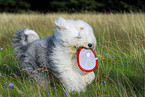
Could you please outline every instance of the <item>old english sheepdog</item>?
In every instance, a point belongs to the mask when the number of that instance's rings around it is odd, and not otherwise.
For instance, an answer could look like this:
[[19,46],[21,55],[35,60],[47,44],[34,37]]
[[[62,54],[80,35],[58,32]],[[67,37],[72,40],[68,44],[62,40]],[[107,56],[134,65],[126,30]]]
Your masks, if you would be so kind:
[[62,82],[62,84],[67,91],[72,92],[81,92],[81,91],[85,92],[86,90],[86,86],[92,82],[95,78],[95,75],[93,71],[91,72],[87,72],[83,71],[78,67],[77,58],[77,53],[79,48],[82,47],[95,49],[96,43],[96,39],[93,33],[93,30],[91,26],[87,23],[81,20],[67,20],[61,17],[57,17],[59,18],[54,21],[55,27],[56,25],[56,30],[53,36],[49,36],[45,38],[41,39],[39,37],[37,33],[33,30],[28,29],[22,30],[22,29],[18,31],[12,36],[14,36],[13,43],[14,41],[15,53],[17,54],[16,57],[20,62],[22,68],[26,70],[26,71],[30,76],[30,78],[32,78],[36,80],[40,85],[43,85],[48,84],[49,80],[50,80],[47,73],[45,73],[41,70],[44,66],[45,67],[56,75],[58,79]]

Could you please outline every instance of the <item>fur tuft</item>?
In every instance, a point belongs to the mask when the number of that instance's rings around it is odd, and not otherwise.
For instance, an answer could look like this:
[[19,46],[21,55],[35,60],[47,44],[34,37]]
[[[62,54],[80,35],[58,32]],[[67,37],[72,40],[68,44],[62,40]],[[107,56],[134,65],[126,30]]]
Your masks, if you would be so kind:
[[26,41],[27,39],[27,43],[31,43],[36,40],[40,39],[38,35],[34,30],[26,29],[25,28],[24,33],[27,37]]

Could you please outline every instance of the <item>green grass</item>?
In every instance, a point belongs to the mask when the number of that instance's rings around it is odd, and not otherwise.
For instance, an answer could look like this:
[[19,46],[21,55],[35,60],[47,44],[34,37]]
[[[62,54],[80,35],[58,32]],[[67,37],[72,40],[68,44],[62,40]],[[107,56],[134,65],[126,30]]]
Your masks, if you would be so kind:
[[[76,97],[80,96],[81,97],[130,97],[143,97],[144,93],[144,75],[145,67],[144,69],[145,61],[145,14],[141,13],[123,14],[97,14],[93,13],[89,14],[78,14],[80,13],[72,14],[64,14],[60,13],[48,14],[14,14],[0,13],[0,48],[3,48],[3,50],[0,50],[0,97],[33,97],[57,97],[57,96],[61,97],[66,95],[66,91],[59,85],[55,82],[53,87],[48,86],[43,88],[38,85],[38,83],[30,81],[28,77],[26,77],[25,73],[21,70],[19,66],[19,62],[15,59],[15,55],[13,51],[12,35],[14,34],[16,30],[23,28],[23,29],[28,28],[34,29],[40,36],[42,38],[53,34],[55,27],[53,22],[59,15],[67,19],[81,19],[89,23],[93,27],[95,36],[97,40],[97,44],[95,52],[99,60],[99,64],[97,69],[95,71],[96,77],[93,83],[87,87],[87,92],[78,94],[67,93],[68,96]],[[9,82],[15,86],[11,87],[8,87]]]

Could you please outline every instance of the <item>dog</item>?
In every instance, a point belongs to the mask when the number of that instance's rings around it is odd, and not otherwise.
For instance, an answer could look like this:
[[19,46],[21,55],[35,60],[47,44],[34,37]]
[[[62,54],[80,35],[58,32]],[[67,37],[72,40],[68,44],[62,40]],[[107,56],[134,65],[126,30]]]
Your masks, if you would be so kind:
[[16,57],[19,60],[21,64],[20,66],[29,74],[31,78],[35,79],[39,84],[43,86],[43,85],[48,84],[49,80],[47,73],[44,74],[40,68],[45,67],[49,70],[51,70],[57,77],[62,83],[63,87],[69,92],[84,92],[86,91],[86,87],[87,85],[93,83],[91,82],[95,79],[95,75],[93,71],[91,72],[87,72],[83,71],[78,67],[77,58],[77,53],[79,48],[82,47],[95,49],[96,43],[96,39],[94,35],[92,27],[87,23],[81,20],[67,20],[61,17],[58,17],[58,19],[54,20],[54,25],[55,23],[56,29],[54,35],[41,39],[35,31],[30,29],[22,29],[18,31],[13,35],[14,37],[13,42],[15,53],[17,54]]

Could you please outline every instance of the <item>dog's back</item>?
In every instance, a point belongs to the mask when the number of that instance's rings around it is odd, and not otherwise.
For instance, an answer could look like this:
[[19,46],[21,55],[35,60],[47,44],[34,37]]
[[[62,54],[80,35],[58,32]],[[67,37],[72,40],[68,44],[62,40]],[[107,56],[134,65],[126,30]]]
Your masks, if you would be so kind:
[[43,65],[48,65],[48,64],[50,60],[47,60],[51,58],[48,58],[52,52],[52,48],[54,47],[54,43],[55,39],[53,36],[45,37],[47,38],[40,39],[38,35],[35,31],[27,29],[24,30],[22,29],[20,30],[13,35],[14,37],[13,42],[14,42],[13,46],[14,44],[15,53],[17,54],[16,57],[21,62],[26,61],[23,59],[28,59],[25,57],[32,56],[33,59],[35,59],[34,62],[35,60],[38,64]]

